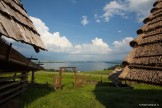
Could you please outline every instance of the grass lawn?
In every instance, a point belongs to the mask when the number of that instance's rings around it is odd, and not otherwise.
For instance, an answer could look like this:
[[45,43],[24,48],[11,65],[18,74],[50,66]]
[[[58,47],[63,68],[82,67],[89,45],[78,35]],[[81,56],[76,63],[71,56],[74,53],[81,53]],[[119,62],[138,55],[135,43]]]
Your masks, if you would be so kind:
[[[162,108],[162,87],[150,85],[132,83],[133,88],[135,89],[117,88],[113,86],[112,86],[108,80],[107,75],[112,71],[104,70],[106,71],[85,72],[78,73],[88,77],[92,80],[100,81],[102,76],[103,85],[97,84],[87,84],[81,87],[75,88],[77,87],[73,87],[73,72],[69,73],[64,72],[63,75],[63,85],[64,85],[63,89],[54,90],[52,86],[53,84],[53,76],[57,76],[59,72],[48,72],[42,71],[36,72],[35,77],[35,81],[40,84],[38,86],[38,84],[34,86],[29,86],[27,90],[23,95],[24,103],[24,108],[136,108],[140,106],[138,105],[154,105],[154,104],[158,105]],[[29,75],[29,81],[30,79],[30,73]]]

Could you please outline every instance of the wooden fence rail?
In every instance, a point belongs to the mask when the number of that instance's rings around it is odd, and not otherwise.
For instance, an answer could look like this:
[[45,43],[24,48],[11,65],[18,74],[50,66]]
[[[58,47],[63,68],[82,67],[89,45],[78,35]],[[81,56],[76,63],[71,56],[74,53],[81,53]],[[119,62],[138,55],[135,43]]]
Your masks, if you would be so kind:
[[20,72],[16,74],[11,73],[9,74],[10,73],[4,74],[3,72],[3,77],[1,74],[0,79],[0,104],[1,104],[9,100],[15,96],[19,94],[25,90],[28,80],[27,81],[28,76],[28,72]]

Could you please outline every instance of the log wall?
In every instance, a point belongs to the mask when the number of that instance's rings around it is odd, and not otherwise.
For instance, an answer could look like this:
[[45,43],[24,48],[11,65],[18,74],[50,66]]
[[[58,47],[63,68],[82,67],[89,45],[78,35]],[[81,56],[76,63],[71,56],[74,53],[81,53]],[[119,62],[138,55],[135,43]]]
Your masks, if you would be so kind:
[[27,81],[28,76],[28,72],[1,72],[0,75],[0,104],[1,104],[9,100],[19,94],[23,92],[26,88],[26,87],[28,80]]

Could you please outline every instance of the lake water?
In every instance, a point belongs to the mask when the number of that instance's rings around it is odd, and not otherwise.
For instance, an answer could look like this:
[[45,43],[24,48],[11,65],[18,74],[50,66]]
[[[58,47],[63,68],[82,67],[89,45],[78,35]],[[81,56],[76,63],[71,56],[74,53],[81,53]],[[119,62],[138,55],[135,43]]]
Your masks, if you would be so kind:
[[54,69],[58,70],[60,66],[61,67],[77,67],[77,70],[80,71],[88,71],[99,70],[103,70],[115,65],[117,65],[113,63],[101,62],[65,62],[63,63],[43,63],[45,68],[48,69]]

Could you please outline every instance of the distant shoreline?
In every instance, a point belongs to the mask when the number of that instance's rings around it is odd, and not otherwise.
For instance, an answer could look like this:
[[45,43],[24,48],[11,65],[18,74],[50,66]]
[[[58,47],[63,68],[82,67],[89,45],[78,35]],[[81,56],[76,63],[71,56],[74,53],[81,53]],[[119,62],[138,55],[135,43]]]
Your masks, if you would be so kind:
[[117,64],[121,64],[123,62],[119,61],[118,62],[114,62],[110,61],[110,62],[105,61],[107,62],[103,61],[44,61],[39,63],[89,63],[87,62],[92,63],[106,63]]
[[118,62],[103,62],[99,61],[101,62],[95,62],[89,61],[85,62],[87,61],[80,62],[82,61],[77,62],[73,62],[72,60],[72,62],[66,61],[48,61],[50,62],[46,61],[48,62],[40,62],[45,65],[43,66],[47,69],[49,69],[53,70],[51,69],[59,70],[59,67],[77,67],[77,70],[82,71],[88,71],[99,70],[103,70],[114,67],[115,65],[119,65],[122,63]]

